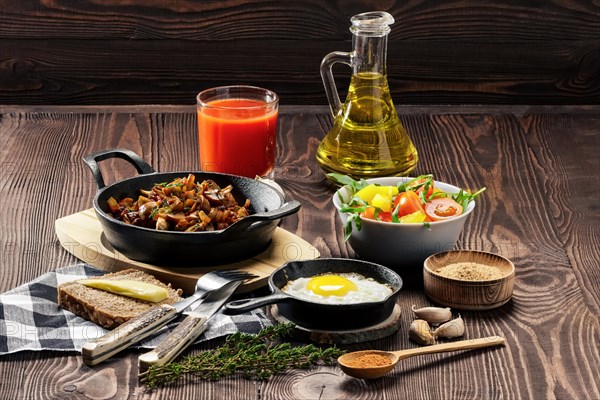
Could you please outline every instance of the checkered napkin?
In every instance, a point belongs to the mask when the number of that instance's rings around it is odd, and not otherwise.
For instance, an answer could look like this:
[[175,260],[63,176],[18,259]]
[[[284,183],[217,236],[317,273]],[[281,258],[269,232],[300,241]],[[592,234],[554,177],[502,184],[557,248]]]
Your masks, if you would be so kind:
[[[57,303],[57,286],[68,281],[98,276],[106,273],[85,264],[76,264],[50,272],[28,283],[0,295],[0,355],[29,350],[81,351],[82,345],[86,342],[103,335],[108,331],[97,325],[59,307]],[[240,331],[248,333],[255,333],[271,323],[262,310],[258,309],[249,313],[233,316],[225,315],[219,312],[210,319],[206,331],[198,338],[197,342],[208,340]],[[155,348],[175,327],[177,323],[172,323],[136,345],[137,348]]]

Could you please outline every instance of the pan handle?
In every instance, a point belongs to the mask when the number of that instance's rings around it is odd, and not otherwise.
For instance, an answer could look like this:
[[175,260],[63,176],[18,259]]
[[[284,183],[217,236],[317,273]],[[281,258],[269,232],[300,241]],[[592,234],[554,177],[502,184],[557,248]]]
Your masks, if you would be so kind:
[[154,169],[133,151],[126,149],[109,149],[87,155],[83,157],[84,162],[86,163],[91,170],[98,188],[101,189],[106,186],[97,162],[112,158],[120,158],[125,160],[132,164],[140,174],[144,174],[155,173]]
[[296,213],[301,208],[301,203],[295,200],[292,200],[282,205],[281,207],[275,210],[268,211],[251,214],[237,221],[222,231],[222,235],[229,235],[233,233],[243,231],[252,224],[256,222],[274,220]]
[[254,298],[238,300],[231,301],[224,305],[224,312],[228,314],[232,314],[234,315],[239,314],[267,305],[290,300],[290,298],[287,294],[281,293],[278,293],[258,298]]

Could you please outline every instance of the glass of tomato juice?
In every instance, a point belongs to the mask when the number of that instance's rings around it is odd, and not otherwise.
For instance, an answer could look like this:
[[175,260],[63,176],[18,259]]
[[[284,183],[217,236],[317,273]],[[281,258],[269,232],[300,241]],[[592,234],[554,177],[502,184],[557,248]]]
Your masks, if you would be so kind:
[[197,95],[198,138],[201,170],[208,172],[220,172],[249,177],[272,177],[275,161],[278,108],[279,99],[276,93],[259,87],[238,85],[218,87],[205,90]]

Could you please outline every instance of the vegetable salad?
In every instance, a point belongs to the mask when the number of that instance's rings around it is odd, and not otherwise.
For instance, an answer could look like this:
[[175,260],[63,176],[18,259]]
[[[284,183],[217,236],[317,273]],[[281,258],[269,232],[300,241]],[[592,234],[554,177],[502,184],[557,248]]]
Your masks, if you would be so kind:
[[486,188],[482,188],[473,193],[461,189],[458,193],[448,193],[436,188],[432,174],[422,175],[405,182],[399,182],[397,186],[384,186],[377,184],[369,183],[363,179],[357,181],[347,176],[333,173],[328,176],[346,187],[351,194],[350,200],[344,201],[338,191],[342,203],[341,212],[349,214],[345,228],[345,241],[350,237],[353,223],[359,231],[361,227],[361,218],[364,218],[393,223],[421,223],[430,229],[430,223],[454,218],[463,214],[470,202],[476,199]]

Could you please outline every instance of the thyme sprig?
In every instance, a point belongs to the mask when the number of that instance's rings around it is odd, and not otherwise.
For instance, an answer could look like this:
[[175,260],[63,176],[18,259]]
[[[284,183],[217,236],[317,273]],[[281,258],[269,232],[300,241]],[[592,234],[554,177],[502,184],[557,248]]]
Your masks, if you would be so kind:
[[249,334],[238,332],[229,336],[221,347],[183,358],[180,362],[173,362],[160,366],[151,366],[147,371],[140,375],[141,380],[149,387],[153,388],[178,381],[185,376],[192,375],[197,379],[216,380],[237,374],[249,379],[264,379],[292,368],[300,368],[305,369],[317,363],[332,364],[344,351],[334,346],[323,349],[311,344],[307,345],[295,346],[287,342],[282,342],[278,340],[288,336],[294,327],[292,323],[283,323],[266,327],[256,334]]

